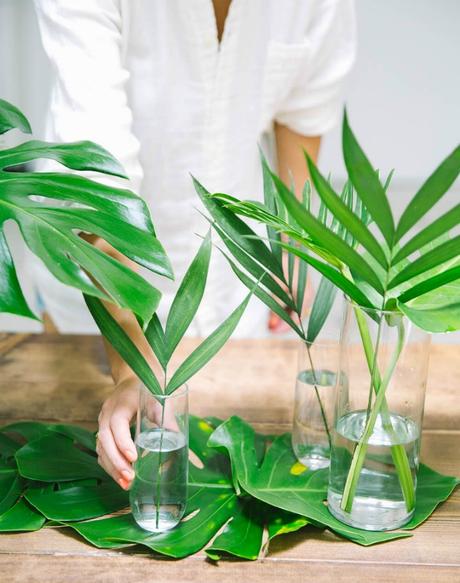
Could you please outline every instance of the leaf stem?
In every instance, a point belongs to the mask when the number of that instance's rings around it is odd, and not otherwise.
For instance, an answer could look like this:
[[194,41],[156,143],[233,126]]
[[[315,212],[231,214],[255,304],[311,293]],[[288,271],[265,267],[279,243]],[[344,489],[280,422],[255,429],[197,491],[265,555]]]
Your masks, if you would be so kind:
[[[382,413],[383,425],[393,438],[395,434],[385,397],[386,390],[390,381],[403,348],[405,339],[404,326],[403,322],[398,322],[398,343],[384,377],[382,381],[377,367],[372,364],[377,360],[377,355],[373,350],[369,331],[364,317],[359,308],[355,306],[355,312],[372,380],[371,391],[373,385],[376,395],[374,405],[368,414],[364,431],[355,449],[342,496],[341,507],[346,513],[351,511],[360,475],[367,451],[368,442],[372,434],[378,415]],[[408,512],[413,509],[415,502],[415,496],[410,466],[405,450],[401,444],[397,444],[390,447]],[[378,336],[379,338],[382,319],[380,319]]]

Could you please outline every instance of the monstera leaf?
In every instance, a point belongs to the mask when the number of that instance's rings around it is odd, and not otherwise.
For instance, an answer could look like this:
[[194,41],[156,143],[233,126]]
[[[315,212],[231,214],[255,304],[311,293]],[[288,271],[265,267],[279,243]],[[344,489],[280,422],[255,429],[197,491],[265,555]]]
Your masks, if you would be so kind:
[[413,519],[403,530],[390,532],[370,532],[348,526],[334,518],[329,512],[326,506],[328,470],[310,471],[297,461],[292,451],[289,433],[275,439],[265,456],[261,467],[257,463],[254,444],[255,440],[254,430],[240,418],[232,417],[217,428],[208,443],[221,451],[227,451],[230,458],[234,475],[241,489],[255,498],[273,506],[305,517],[311,523],[319,527],[327,528],[344,537],[362,545],[368,545],[409,536],[408,529],[413,529],[427,519],[439,503],[445,500],[460,482],[457,478],[442,475],[422,465],[418,477],[417,502]]
[[[9,149],[0,150],[0,311],[35,318],[24,297],[3,228],[8,220],[16,222],[27,246],[59,281],[89,294],[115,303],[134,312],[145,322],[149,322],[160,300],[160,293],[142,277],[117,260],[102,252],[78,235],[80,230],[101,237],[121,253],[139,265],[163,276],[172,277],[171,267],[164,251],[156,236],[148,210],[143,200],[128,190],[106,186],[75,174],[52,172],[41,173],[19,171],[24,163],[45,158],[53,160],[73,170],[90,171],[126,178],[124,170],[108,151],[91,142],[84,141],[67,144],[54,144],[34,140]],[[0,133],[16,128],[30,133],[30,127],[21,112],[5,101],[0,100]]]
[[[221,420],[190,417],[190,447],[204,467],[190,464],[189,494],[185,520],[175,529],[166,533],[153,535],[140,528],[130,514],[106,516],[129,506],[128,494],[117,486],[98,466],[94,446],[94,436],[85,429],[69,425],[20,422],[4,426],[0,432],[0,531],[36,530],[49,521],[73,528],[92,544],[102,548],[122,548],[135,544],[140,544],[167,556],[179,558],[195,553],[213,542],[205,551],[214,559],[224,555],[232,555],[248,559],[257,559],[262,549],[262,537],[265,526],[270,530],[270,538],[301,528],[308,522],[304,517],[298,517],[247,497],[239,497],[233,486],[230,463],[228,457],[207,446],[208,439]],[[262,460],[265,449],[265,437],[258,435],[255,440],[256,458]],[[226,524],[224,532],[217,533]]]
[[[292,453],[288,434],[274,439],[270,447],[267,437],[256,433],[241,419],[234,417],[223,423],[215,418],[200,419],[192,416],[190,420],[190,448],[199,460],[198,465],[190,463],[189,492],[184,520],[175,529],[159,534],[152,534],[140,528],[126,511],[129,503],[127,493],[119,488],[98,466],[91,433],[76,426],[23,422],[7,425],[0,432],[0,452],[0,532],[31,531],[48,525],[72,528],[90,543],[101,548],[123,548],[138,544],[158,553],[174,558],[183,558],[204,549],[209,558],[216,560],[229,555],[253,561],[267,550],[267,545],[274,537],[297,530],[306,525],[329,529],[355,542],[366,545],[411,535],[406,531],[416,527],[428,517],[439,503],[447,498],[459,480],[439,474],[422,465],[420,469],[417,502],[414,516],[403,532],[381,533],[361,531],[342,524],[331,516],[324,504],[326,489],[326,473],[322,470],[313,473],[296,461]],[[264,548],[264,530],[269,536]]]

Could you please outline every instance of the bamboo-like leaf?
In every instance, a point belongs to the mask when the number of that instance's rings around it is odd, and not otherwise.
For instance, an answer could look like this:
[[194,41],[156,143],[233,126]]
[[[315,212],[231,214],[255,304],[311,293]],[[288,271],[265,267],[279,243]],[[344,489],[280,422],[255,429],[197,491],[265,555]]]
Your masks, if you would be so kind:
[[[267,288],[284,304],[294,310],[296,307],[292,299],[288,294],[266,270],[260,265],[224,233],[216,223],[213,223],[213,227],[234,258],[237,260],[239,264],[243,267],[253,276],[258,280],[263,279],[263,285]],[[274,244],[274,246],[280,246]]]
[[277,176],[273,175],[273,179],[279,193],[285,204],[288,211],[300,226],[305,229],[314,240],[328,251],[335,255],[358,273],[365,280],[376,289],[379,293],[383,293],[383,287],[381,282],[373,270],[369,265],[355,250],[350,247],[338,236],[325,227],[324,225],[302,206]]
[[308,269],[308,264],[304,261],[299,261],[298,271],[297,288],[296,300],[297,304],[297,313],[302,314],[303,307],[305,299],[305,292],[307,283]]
[[202,299],[204,292],[208,273],[211,254],[211,235],[209,231],[201,245],[196,255],[185,274],[172,303],[168,316],[165,328],[165,339],[167,351],[167,360],[169,360],[175,349],[190,325],[197,311]]
[[169,360],[164,331],[157,314],[154,314],[147,327],[144,333],[147,340],[158,360],[163,369],[165,371]]
[[307,154],[306,153],[307,162],[312,180],[318,193],[321,198],[343,227],[367,250],[384,268],[389,264],[383,252],[381,247],[373,235],[361,221],[355,213],[349,209],[348,205],[340,199],[340,198],[321,174]]
[[226,320],[191,353],[182,363],[175,372],[167,384],[165,391],[170,394],[185,383],[213,357],[222,347],[230,337],[238,324],[252,295],[251,292],[246,298],[230,315]]
[[89,310],[102,334],[150,391],[155,395],[161,395],[162,392],[160,384],[143,356],[123,329],[107,310],[99,299],[84,294],[84,299]]
[[396,241],[398,241],[437,203],[448,190],[460,173],[460,146],[457,146],[453,151],[436,169],[425,182],[407,206],[399,221],[396,233]]
[[393,265],[397,263],[402,259],[413,253],[443,234],[448,232],[459,224],[460,224],[460,203],[443,215],[434,221],[428,226],[418,233],[399,250],[392,261]]
[[347,115],[345,112],[343,122],[343,151],[344,159],[348,174],[358,195],[365,205],[375,223],[379,228],[388,244],[392,244],[395,229],[394,222],[390,206],[384,189],[381,184],[377,174],[364,153],[356,139],[348,123]]
[[226,254],[224,254],[235,274],[248,289],[253,290],[254,295],[262,301],[270,310],[278,315],[282,320],[286,322],[299,337],[303,337],[303,332],[299,327],[292,319],[284,308],[269,294],[263,288],[265,277],[261,278],[259,282],[255,281],[249,277],[242,271],[236,265]]
[[429,251],[410,264],[396,275],[388,284],[388,289],[391,289],[400,284],[405,282],[418,275],[425,273],[430,269],[442,264],[450,259],[459,255],[460,243],[460,236],[458,236],[434,248],[433,250]]
[[410,306],[398,301],[398,307],[415,325],[424,330],[433,333],[439,333],[454,332],[460,330],[460,302],[453,303],[431,308],[427,308]]
[[250,228],[240,219],[227,209],[222,206],[219,202],[211,197],[209,192],[194,178],[194,186],[203,203],[213,218],[227,235],[251,256],[256,257],[259,262],[270,272],[274,274],[282,281],[286,283],[284,274],[280,264],[274,257],[269,249],[262,242],[255,232]]
[[325,276],[354,301],[359,305],[366,307],[375,308],[375,307],[356,285],[348,279],[341,273],[329,265],[322,262],[316,259],[304,252],[294,247],[291,247],[285,243],[281,243],[281,246],[288,251],[292,252],[300,258],[308,263],[318,271]]
[[324,276],[321,279],[313,304],[308,321],[307,336],[307,342],[312,343],[315,341],[325,322],[330,312],[336,296],[337,286]]
[[[267,207],[273,214],[277,215],[276,192],[271,176],[271,172],[267,162],[262,152],[260,152],[261,158],[263,178],[264,202]],[[269,241],[274,240],[280,240],[280,235],[276,230],[267,224],[266,226],[267,234]],[[282,259],[282,255],[281,248],[277,245],[270,242],[271,249],[274,256],[276,257],[277,261],[281,263]]]
[[460,279],[460,264],[454,267],[425,280],[415,285],[400,295],[398,299],[400,302],[404,303],[453,281]]
[[32,130],[27,119],[20,110],[10,103],[0,98],[0,135],[12,129],[16,128],[20,130],[24,133],[32,134]]

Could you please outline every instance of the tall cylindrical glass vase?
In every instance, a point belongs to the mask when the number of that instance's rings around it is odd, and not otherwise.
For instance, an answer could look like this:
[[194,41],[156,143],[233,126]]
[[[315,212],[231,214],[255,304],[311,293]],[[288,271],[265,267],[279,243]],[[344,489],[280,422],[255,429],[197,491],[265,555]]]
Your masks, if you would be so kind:
[[341,338],[340,368],[349,383],[337,385],[334,426],[332,433],[331,459],[328,495],[328,506],[331,513],[344,523],[367,530],[388,530],[400,527],[409,521],[414,513],[429,349],[430,335],[415,327],[402,313],[363,309],[347,302]]
[[171,529],[178,524],[184,514],[187,497],[189,424],[188,401],[188,387],[185,385],[170,395],[155,397],[143,385],[140,389],[135,441],[137,450],[137,459],[134,465],[135,477],[130,492],[130,503],[134,519],[144,529],[151,532],[160,532]]

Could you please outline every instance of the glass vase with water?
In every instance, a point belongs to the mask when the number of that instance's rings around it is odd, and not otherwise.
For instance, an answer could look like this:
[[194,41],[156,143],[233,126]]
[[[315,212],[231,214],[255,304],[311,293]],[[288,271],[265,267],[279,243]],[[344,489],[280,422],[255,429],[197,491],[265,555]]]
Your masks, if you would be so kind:
[[344,523],[367,530],[388,530],[400,527],[409,521],[415,510],[416,489],[430,337],[427,333],[413,326],[403,314],[361,308],[347,301],[341,339],[340,369],[349,382],[337,384],[334,426],[331,435],[331,457],[328,493],[328,506],[331,513]]
[[137,459],[134,465],[135,476],[130,492],[130,501],[133,517],[140,527],[151,532],[161,532],[171,529],[179,523],[184,514],[187,497],[188,465],[188,389],[185,385],[170,395],[155,396],[143,386],[140,390],[135,441],[137,452]]

